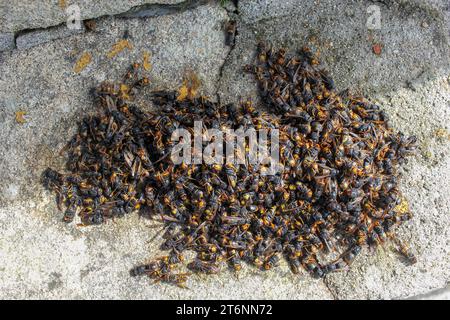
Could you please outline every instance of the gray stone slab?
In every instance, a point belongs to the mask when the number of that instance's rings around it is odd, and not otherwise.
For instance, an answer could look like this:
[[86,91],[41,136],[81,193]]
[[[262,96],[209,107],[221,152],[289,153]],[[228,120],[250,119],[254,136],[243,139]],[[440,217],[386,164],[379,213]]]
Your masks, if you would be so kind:
[[29,29],[45,28],[58,25],[66,22],[70,14],[66,11],[69,6],[75,4],[79,7],[80,17],[82,20],[100,17],[106,15],[113,15],[124,12],[136,6],[147,4],[158,4],[169,5],[184,2],[184,0],[135,0],[121,1],[99,0],[98,1],[84,0],[73,1],[65,0],[37,1],[33,0],[12,0],[4,1],[0,6],[2,14],[0,22],[0,32],[16,32],[20,30]]
[[13,33],[0,33],[0,52],[2,51],[11,50],[15,48],[15,38]]
[[[252,61],[256,44],[260,41],[267,41],[279,47],[294,51],[305,45],[319,51],[323,62],[331,71],[339,88],[343,89],[351,87],[356,91],[367,93],[384,92],[400,88],[425,74],[432,76],[439,73],[444,74],[450,69],[449,37],[442,11],[422,4],[419,8],[410,2],[401,5],[394,2],[388,7],[379,4],[381,16],[381,28],[377,30],[370,30],[365,26],[369,15],[366,8],[374,4],[370,1],[330,0],[316,2],[310,1],[290,0],[281,2],[268,0],[242,0],[239,5],[239,32],[236,42],[236,48],[231,54],[224,68],[221,95],[223,101],[235,101],[238,95],[254,94],[254,83],[251,76],[241,74],[242,66]],[[382,45],[382,52],[379,56],[372,53],[372,46],[378,43]]]
[[410,300],[450,300],[450,287],[448,284],[446,287],[441,289],[435,290],[425,294],[416,296],[410,298]]
[[[381,29],[371,31],[366,28],[367,7],[375,3],[367,1],[331,1],[309,2],[290,0],[281,2],[266,0],[242,0],[239,5],[239,31],[235,47],[225,64],[219,94],[222,102],[231,102],[251,96],[257,101],[256,85],[252,76],[243,74],[242,67],[253,60],[256,44],[260,41],[265,41],[292,52],[305,45],[318,51],[340,89],[351,88],[353,92],[366,93],[371,98],[379,101],[391,116],[394,126],[408,134],[416,134],[421,144],[420,152],[405,169],[402,187],[415,215],[414,219],[400,230],[401,238],[410,243],[420,262],[412,267],[405,267],[389,245],[370,255],[367,251],[348,271],[330,275],[325,281],[336,297],[354,299],[405,298],[443,287],[450,281],[449,227],[450,191],[450,181],[449,143],[448,138],[437,138],[436,131],[449,133],[450,113],[450,95],[448,79],[450,62],[448,34],[441,8],[442,2],[389,1],[389,7],[378,3],[381,13]],[[379,57],[372,52],[373,43],[383,43],[382,53]]]
[[[98,22],[97,31],[38,45],[25,51],[18,50],[1,56],[0,73],[0,176],[3,182],[0,192],[0,255],[3,262],[0,268],[0,298],[19,298],[144,299],[281,298],[333,298],[325,285],[306,276],[294,277],[286,268],[268,273],[257,272],[249,267],[237,277],[234,273],[224,272],[218,276],[194,277],[189,284],[190,290],[159,284],[152,284],[151,280],[131,278],[128,272],[132,266],[162,254],[157,250],[161,238],[151,239],[158,233],[158,228],[148,228],[149,222],[138,218],[136,214],[96,228],[77,227],[76,223],[67,225],[62,222],[52,195],[44,190],[39,183],[39,175],[48,166],[59,167],[63,165],[58,152],[74,131],[76,121],[93,111],[92,98],[89,94],[89,89],[107,78],[113,80],[123,73],[131,62],[141,60],[143,50],[151,51],[153,68],[150,74],[151,85],[145,92],[155,89],[176,89],[181,85],[184,72],[190,69],[197,73],[203,83],[201,93],[215,96],[220,69],[229,49],[224,44],[223,24],[228,20],[226,11],[216,5],[209,5],[179,14],[140,20],[104,19]],[[105,57],[113,45],[121,38],[127,29],[134,48],[121,53],[112,59]],[[74,63],[84,51],[92,54],[92,61],[79,75],[73,72]],[[26,111],[26,123],[22,125],[15,122],[14,113],[20,110]]]
[[[241,0],[238,19],[238,37],[233,51],[224,45],[223,25],[229,18],[225,10],[213,4],[161,17],[137,19],[101,18],[95,31],[38,44],[26,50],[0,52],[0,187],[0,256],[3,262],[0,268],[0,298],[137,299],[206,299],[219,298],[327,299],[340,298],[365,299],[421,297],[431,290],[445,287],[450,281],[449,182],[450,80],[447,30],[442,15],[443,1],[388,1],[389,6],[380,5],[382,13],[382,30],[368,32],[365,23],[369,1],[271,1]],[[201,93],[215,98],[217,90],[222,102],[235,102],[256,94],[254,81],[240,70],[251,59],[256,43],[262,39],[293,50],[305,44],[319,50],[340,88],[351,87],[367,93],[387,110],[395,127],[420,138],[419,154],[408,163],[403,174],[402,188],[416,217],[401,228],[399,237],[411,243],[419,262],[411,267],[403,266],[389,246],[370,254],[366,251],[347,271],[330,275],[325,282],[313,279],[303,272],[300,276],[292,275],[283,261],[281,268],[262,273],[248,267],[237,275],[228,271],[216,276],[194,277],[189,283],[190,291],[128,276],[128,270],[134,265],[159,255],[157,229],[147,227],[152,224],[133,215],[100,226],[87,228],[62,223],[52,195],[41,188],[38,177],[47,166],[62,168],[62,160],[58,153],[75,129],[76,120],[94,111],[89,90],[105,79],[117,79],[133,61],[141,61],[144,50],[151,53],[150,87],[144,90],[144,96],[154,89],[176,89],[181,85],[183,75],[189,70],[196,72],[202,81]],[[64,22],[51,10],[43,9],[42,17],[34,13],[29,25],[20,13],[16,22],[8,16],[8,28],[44,27]],[[132,47],[111,58],[106,57],[114,45],[127,32]],[[74,73],[74,64],[86,52],[92,59],[80,73]],[[123,12],[125,7],[143,2],[114,2],[114,8],[102,12]],[[374,41],[384,45],[381,57],[372,53],[371,46]],[[16,12],[24,12],[31,1],[13,2]],[[16,111],[26,111],[25,124],[19,124],[13,119]],[[0,20],[2,31],[6,23],[3,15]]]
[[148,261],[150,257],[155,257],[163,255],[158,250],[159,238],[152,241],[157,229],[152,229],[135,215],[95,228],[81,228],[74,225],[65,225],[55,218],[53,200],[50,204],[46,196],[38,200],[32,200],[25,203],[16,202],[10,206],[0,208],[0,225],[3,235],[0,241],[2,258],[5,258],[0,274],[0,295],[2,299],[20,298],[32,299],[203,299],[332,299],[331,295],[322,282],[313,280],[305,274],[300,277],[294,277],[287,268],[266,273],[257,272],[251,268],[246,268],[237,275],[225,270],[219,275],[205,276],[193,276],[188,283],[189,289],[184,289],[164,284],[153,284],[152,280],[144,278],[131,278],[128,271],[138,262]]
[[[196,72],[202,82],[201,94],[215,96],[220,67],[229,50],[223,42],[224,36],[222,25],[228,18],[225,10],[216,5],[210,5],[180,14],[148,19],[125,19],[106,18],[97,22],[97,31],[93,33],[86,33],[41,44],[24,51],[18,50],[13,52],[3,53],[1,67],[0,112],[2,116],[2,152],[20,152],[13,139],[21,141],[28,135],[40,134],[36,139],[45,139],[54,146],[68,138],[66,130],[73,127],[73,121],[92,105],[90,89],[105,80],[113,80],[124,74],[132,62],[142,62],[144,52],[149,52],[152,66],[149,76],[151,82],[148,92],[154,89],[177,89],[188,70]],[[20,163],[14,162],[13,158],[1,162],[4,166],[0,172],[27,188],[25,176],[14,176]],[[107,57],[114,45],[123,38],[126,32],[132,49],[126,49],[112,58]],[[86,53],[91,56],[91,61],[79,74],[74,71],[77,60]],[[27,122],[21,126],[14,121],[14,112],[24,109],[27,113]],[[41,152],[41,142],[23,141],[30,144],[23,149],[29,152]],[[54,115],[55,121],[48,121]]]
[[450,85],[446,76],[426,82],[417,89],[401,89],[394,93],[373,98],[391,115],[392,126],[403,132],[416,135],[420,145],[418,155],[409,161],[402,174],[401,189],[407,199],[414,217],[399,229],[399,238],[407,243],[416,254],[418,261],[414,266],[406,266],[401,263],[398,256],[389,243],[384,247],[370,254],[366,251],[364,255],[353,264],[349,271],[330,275],[328,280],[331,288],[340,298],[351,299],[392,299],[407,298],[445,287],[450,281],[450,215],[450,140]]

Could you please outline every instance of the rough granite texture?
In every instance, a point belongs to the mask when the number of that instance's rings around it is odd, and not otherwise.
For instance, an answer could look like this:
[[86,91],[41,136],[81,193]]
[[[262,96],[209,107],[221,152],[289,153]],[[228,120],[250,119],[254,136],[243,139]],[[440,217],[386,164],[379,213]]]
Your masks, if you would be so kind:
[[[392,94],[375,99],[389,112],[393,126],[404,133],[416,135],[420,141],[419,154],[404,167],[401,189],[408,201],[414,218],[400,228],[399,237],[408,242],[418,257],[418,262],[410,268],[399,262],[397,254],[388,246],[377,250],[376,254],[365,255],[357,260],[349,272],[332,274],[327,281],[339,297],[349,299],[367,298],[374,299],[405,298],[412,295],[425,293],[433,289],[446,287],[450,277],[450,166],[450,84],[448,78],[438,78],[423,84],[416,90],[403,88]],[[437,132],[446,132],[442,138]]]
[[0,33],[0,52],[3,51],[14,49],[15,45],[14,34],[12,33]]
[[69,6],[74,5],[78,5],[80,12],[80,16],[81,20],[96,18],[107,15],[113,15],[124,12],[136,6],[147,4],[162,4],[167,5],[180,3],[185,0],[123,0],[119,1],[103,0],[47,0],[43,1],[29,0],[10,0],[1,2],[0,7],[1,16],[0,19],[0,32],[15,32],[26,29],[45,28],[58,25],[67,21],[69,15],[66,11]]
[[[238,15],[227,5],[227,11],[213,3],[182,12],[159,17],[132,19],[105,17],[98,19],[96,30],[39,44],[28,49],[0,52],[0,175],[0,231],[0,298],[85,299],[239,299],[342,299],[449,298],[450,267],[450,71],[448,5],[445,0],[421,1],[386,1],[387,5],[379,3],[382,13],[382,30],[368,31],[365,22],[370,1],[240,0]],[[403,265],[389,244],[370,254],[367,249],[348,270],[328,276],[325,281],[313,279],[304,272],[299,276],[292,275],[283,261],[281,268],[262,273],[249,266],[238,274],[227,271],[215,276],[192,276],[186,289],[129,277],[128,271],[132,266],[158,256],[159,226],[133,215],[96,227],[85,227],[62,223],[53,196],[39,184],[40,173],[48,166],[62,168],[64,159],[58,153],[75,129],[75,122],[93,110],[91,88],[106,79],[115,80],[132,62],[141,60],[145,50],[151,53],[150,91],[154,89],[175,89],[181,85],[183,74],[192,69],[202,80],[202,93],[229,102],[252,96],[256,101],[254,81],[240,69],[250,61],[259,40],[266,40],[291,50],[307,45],[319,51],[341,89],[352,87],[354,91],[366,93],[385,108],[391,117],[393,126],[406,133],[417,135],[420,145],[418,154],[405,166],[401,185],[415,217],[400,229],[400,238],[410,243],[418,258],[418,263],[411,267]],[[115,1],[114,11],[108,11],[107,1],[97,1],[90,10],[89,17],[122,12],[137,4],[154,1]],[[34,29],[62,23],[60,14],[47,7],[30,21]],[[223,24],[230,18],[238,20],[238,35],[233,50],[224,45]],[[132,47],[111,58],[106,57],[114,43],[123,38],[126,30]],[[85,53],[91,54],[91,62],[78,74],[74,72],[74,64]],[[8,29],[17,31],[25,26],[19,15],[14,19],[8,13]],[[382,55],[372,54],[372,43],[383,42]],[[15,121],[16,111],[26,111],[24,125]],[[32,1],[16,1],[24,5],[9,11],[23,8]],[[1,31],[6,17],[0,17]]]
[[[226,62],[222,78],[220,94],[223,102],[234,101],[238,95],[244,96],[255,93],[255,85],[251,75],[242,75],[242,65],[252,61],[257,43],[261,41],[267,41],[278,47],[282,46],[293,51],[305,45],[320,52],[323,61],[333,73],[337,86],[343,89],[351,87],[355,91],[359,91],[370,94],[398,89],[406,84],[441,74],[447,74],[450,68],[449,30],[446,26],[442,11],[430,7],[425,10],[410,3],[399,4],[395,1],[389,1],[389,7],[379,3],[381,14],[381,30],[367,30],[366,21],[369,16],[367,9],[373,2],[345,0],[305,1],[287,0],[282,2],[266,0],[248,0],[239,2],[239,31],[235,48]],[[383,45],[380,57],[372,53],[372,46],[377,43]]]

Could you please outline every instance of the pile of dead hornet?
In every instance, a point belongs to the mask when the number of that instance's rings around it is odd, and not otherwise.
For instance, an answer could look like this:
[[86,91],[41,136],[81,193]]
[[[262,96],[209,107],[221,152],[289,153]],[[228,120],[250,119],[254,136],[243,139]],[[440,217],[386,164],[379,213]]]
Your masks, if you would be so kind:
[[[135,212],[161,222],[163,239],[160,249],[167,251],[167,255],[131,269],[132,276],[146,275],[155,280],[184,286],[191,273],[216,274],[225,266],[239,272],[244,263],[266,270],[276,267],[281,259],[285,259],[294,273],[299,273],[302,268],[315,277],[324,277],[328,274],[348,267],[365,247],[374,247],[392,241],[407,263],[415,263],[415,256],[394,235],[395,228],[411,218],[406,201],[399,192],[398,169],[416,149],[416,139],[396,132],[389,126],[387,114],[377,105],[348,91],[338,92],[331,77],[310,50],[303,48],[295,56],[260,43],[254,64],[245,66],[244,71],[253,74],[258,84],[262,105],[257,108],[249,101],[236,105],[223,105],[194,94],[192,86],[185,86],[177,92],[152,92],[151,101],[157,111],[145,113],[132,102],[149,80],[141,76],[139,65],[133,65],[121,83],[104,83],[95,91],[98,113],[85,117],[78,125],[78,131],[66,145],[67,160],[64,172],[47,169],[42,176],[44,185],[56,193],[58,206],[64,213],[63,221],[70,222],[76,217],[84,225],[97,225]],[[205,129],[227,127],[231,128],[279,130],[279,160],[283,169],[275,174],[265,174],[265,165],[228,163],[220,164],[174,164],[170,156],[174,146],[171,133],[181,128],[190,130],[200,119]],[[185,257],[188,250],[196,255],[188,261]]]

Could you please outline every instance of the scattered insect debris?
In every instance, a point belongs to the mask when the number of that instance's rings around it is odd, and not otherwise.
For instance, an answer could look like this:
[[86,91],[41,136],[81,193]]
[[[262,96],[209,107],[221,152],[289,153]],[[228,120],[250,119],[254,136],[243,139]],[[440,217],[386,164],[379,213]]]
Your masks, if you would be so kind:
[[232,47],[234,47],[235,43],[235,39],[237,32],[237,23],[235,20],[231,20],[226,23],[225,28],[226,37],[225,38],[225,45]]
[[[412,218],[407,203],[400,194],[398,169],[416,149],[416,139],[396,132],[389,126],[387,114],[377,105],[346,91],[338,93],[331,77],[311,51],[304,47],[297,55],[288,56],[284,49],[276,50],[262,43],[258,48],[255,63],[243,69],[256,77],[265,108],[255,108],[249,100],[239,106],[219,104],[193,95],[190,86],[178,92],[152,92],[152,100],[160,112],[143,112],[131,101],[150,80],[140,77],[138,64],[133,65],[120,84],[104,83],[96,91],[98,114],[86,117],[79,123],[77,132],[67,144],[67,173],[61,173],[49,168],[42,175],[42,184],[56,193],[58,207],[64,211],[63,220],[69,223],[78,215],[83,225],[96,225],[137,211],[161,222],[164,226],[161,246],[168,254],[131,270],[131,276],[145,275],[155,280],[185,287],[190,273],[216,274],[226,265],[237,272],[247,263],[263,270],[273,269],[283,257],[295,274],[304,268],[314,277],[321,278],[332,272],[348,268],[364,247],[382,245],[391,239],[396,243],[395,227]],[[200,120],[209,128],[233,127],[278,129],[280,138],[280,160],[284,171],[274,175],[263,175],[264,166],[224,164],[173,164],[170,158],[173,146],[170,135],[178,128],[191,129],[195,120]],[[400,251],[411,264],[417,260],[404,244],[398,244]],[[186,250],[197,255],[189,262],[185,257]],[[189,271],[183,272],[180,266],[186,266]]]
[[97,28],[97,25],[95,20],[93,19],[89,19],[91,20],[87,20],[83,21],[83,23],[87,31],[91,32],[95,32]]

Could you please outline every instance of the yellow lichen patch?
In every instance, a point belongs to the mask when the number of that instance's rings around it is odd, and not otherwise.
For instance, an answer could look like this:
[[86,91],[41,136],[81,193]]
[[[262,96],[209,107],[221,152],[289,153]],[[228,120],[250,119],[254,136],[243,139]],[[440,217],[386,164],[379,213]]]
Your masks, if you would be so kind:
[[128,40],[124,39],[122,39],[113,45],[112,49],[107,55],[108,58],[112,58],[127,48],[130,49],[132,49],[132,45]]
[[58,3],[58,4],[61,9],[65,9],[67,6],[66,0],[59,0]]
[[143,56],[143,68],[147,71],[149,71],[150,70],[152,66],[150,62],[150,53],[146,51],[144,51]]
[[77,61],[74,67],[74,71],[75,73],[79,73],[83,70],[91,63],[92,59],[92,57],[90,53],[86,52],[85,51]]
[[19,111],[15,112],[15,121],[20,124],[24,124],[26,121],[25,117],[23,117],[27,114],[26,113],[25,111]]
[[437,138],[446,138],[450,140],[450,135],[447,130],[443,128],[440,128],[436,130],[435,133],[434,133]]

